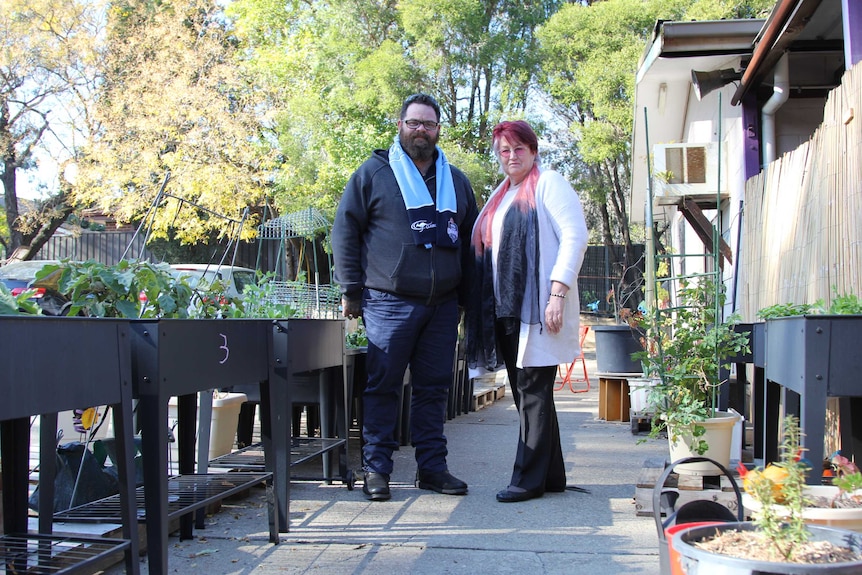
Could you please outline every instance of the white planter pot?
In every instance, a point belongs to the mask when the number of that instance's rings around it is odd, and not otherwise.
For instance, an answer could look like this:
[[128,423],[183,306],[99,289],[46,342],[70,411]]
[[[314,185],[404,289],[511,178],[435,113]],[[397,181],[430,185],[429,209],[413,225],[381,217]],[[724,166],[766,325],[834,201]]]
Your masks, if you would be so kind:
[[[862,508],[827,508],[811,507],[803,509],[803,518],[806,523],[850,530],[862,533]],[[808,496],[817,496],[832,499],[836,496],[839,490],[834,486],[819,486],[813,485],[804,487],[804,494]],[[761,506],[759,502],[747,493],[743,493],[742,500],[747,513],[751,514],[760,510]],[[786,511],[785,506],[775,506],[780,513]],[[855,494],[862,495],[862,491]]]
[[[737,413],[715,412],[714,417],[708,419],[701,423],[706,428],[706,432],[703,438],[709,446],[707,451],[701,456],[714,460],[729,469],[734,426],[741,419]],[[673,430],[668,429],[668,436],[671,462],[687,457],[700,455],[690,450],[691,437],[681,433],[676,442],[672,442]],[[722,472],[712,464],[707,462],[681,464],[676,468],[678,473],[686,475],[718,475]]]
[[[694,544],[702,539],[714,536],[717,531],[721,532],[729,530],[753,531],[757,528],[750,522],[731,522],[722,524],[696,527],[680,530],[674,534],[671,543],[680,556],[681,571],[686,575],[848,575],[862,573],[862,561],[854,561],[814,564],[767,562],[756,558],[746,559],[722,555],[698,548]],[[826,541],[841,547],[848,547],[858,553],[862,548],[862,535],[850,531],[814,525],[806,527],[813,541]]]
[[628,378],[630,401],[630,406],[633,413],[642,413],[648,411],[648,396],[651,388],[659,383],[660,380],[649,378]]

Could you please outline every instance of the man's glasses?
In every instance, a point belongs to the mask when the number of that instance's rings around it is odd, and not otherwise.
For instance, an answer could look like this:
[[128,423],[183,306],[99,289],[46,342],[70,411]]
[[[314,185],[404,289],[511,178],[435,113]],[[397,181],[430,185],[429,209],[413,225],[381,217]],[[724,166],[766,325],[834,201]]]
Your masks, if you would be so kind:
[[421,125],[427,132],[435,131],[440,126],[439,122],[431,121],[422,121],[414,119],[404,120],[405,125],[412,130],[417,130]]

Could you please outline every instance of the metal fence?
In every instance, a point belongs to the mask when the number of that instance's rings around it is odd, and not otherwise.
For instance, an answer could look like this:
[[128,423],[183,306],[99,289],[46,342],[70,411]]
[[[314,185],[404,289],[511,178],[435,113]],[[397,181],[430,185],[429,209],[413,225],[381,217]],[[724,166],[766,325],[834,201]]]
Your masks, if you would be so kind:
[[[618,300],[622,307],[635,308],[642,299],[642,281],[631,283],[619,294],[622,275],[626,267],[624,246],[588,246],[584,261],[579,274],[578,285],[581,311],[591,312],[601,316],[612,316],[614,312],[614,301]],[[645,268],[644,253],[644,244],[636,244],[634,248],[637,261],[629,264],[637,270],[633,275],[642,280]]]
[[94,260],[109,265],[117,264],[126,252],[126,259],[153,260],[153,253],[143,245],[143,236],[134,237],[134,232],[96,232],[84,231],[79,235],[60,236],[55,235],[50,238],[33,259],[68,259],[78,261]]
[[[113,265],[119,262],[125,253],[125,259],[131,259],[156,262],[164,261],[164,257],[143,245],[143,237],[131,231],[109,232],[94,232],[84,231],[80,235],[70,236],[52,236],[33,259],[68,259],[78,261],[94,260],[107,265]],[[264,252],[259,254],[259,244],[255,242],[240,242],[237,248],[235,266],[256,269],[260,262],[260,270],[269,271],[268,254]],[[233,253],[227,255],[227,264],[231,263]],[[208,263],[206,262],[178,262],[182,263]]]

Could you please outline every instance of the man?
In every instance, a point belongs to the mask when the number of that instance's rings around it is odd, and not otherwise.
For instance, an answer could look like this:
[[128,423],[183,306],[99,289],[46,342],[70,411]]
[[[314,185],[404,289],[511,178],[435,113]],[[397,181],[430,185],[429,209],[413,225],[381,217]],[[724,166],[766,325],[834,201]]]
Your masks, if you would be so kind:
[[471,229],[479,211],[472,188],[464,173],[449,165],[439,146],[440,108],[431,96],[416,93],[405,100],[400,111],[397,136],[389,150],[375,150],[350,178],[338,208],[332,232],[335,278],[342,290],[343,316],[350,318],[362,317],[368,337],[367,365],[368,379],[363,396],[363,446],[364,493],[372,502],[390,499],[389,479],[393,468],[392,452],[397,448],[396,427],[404,373],[409,365],[412,381],[410,431],[417,464],[416,487],[452,495],[467,494],[467,484],[451,475],[446,465],[447,441],[443,432],[460,316],[459,303],[464,301],[465,284],[461,279],[469,254]]

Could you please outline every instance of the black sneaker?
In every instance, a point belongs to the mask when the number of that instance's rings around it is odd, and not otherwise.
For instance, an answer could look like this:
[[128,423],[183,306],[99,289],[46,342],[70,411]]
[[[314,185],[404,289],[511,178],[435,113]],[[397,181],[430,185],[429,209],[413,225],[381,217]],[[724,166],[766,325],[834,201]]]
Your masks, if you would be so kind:
[[390,499],[391,495],[389,485],[389,477],[385,474],[374,472],[365,472],[363,491],[367,499],[374,501],[385,501]]
[[468,485],[464,482],[451,475],[448,470],[438,472],[426,472],[418,471],[415,483],[416,487],[423,489],[432,490],[439,493],[450,495],[465,495],[468,490]]

